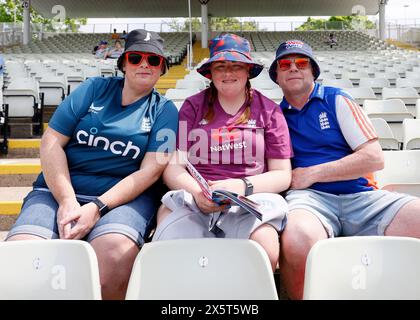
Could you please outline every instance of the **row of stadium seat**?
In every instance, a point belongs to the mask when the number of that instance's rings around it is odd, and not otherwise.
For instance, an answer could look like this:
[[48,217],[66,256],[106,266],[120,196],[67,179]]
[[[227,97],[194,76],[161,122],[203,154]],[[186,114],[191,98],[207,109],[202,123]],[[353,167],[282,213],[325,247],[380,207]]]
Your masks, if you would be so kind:
[[[275,300],[279,298],[275,282],[268,258],[262,247],[252,240],[234,239],[187,239],[145,243],[135,261],[129,281],[125,300]],[[420,299],[420,285],[417,274],[420,263],[420,240],[415,238],[374,236],[360,237],[335,238],[318,241],[310,250],[306,263],[303,298],[307,300],[334,299],[378,300],[401,299]],[[28,240],[2,243],[0,247],[0,258],[2,262],[0,269],[0,299],[39,300],[101,300],[101,292],[97,259],[94,249],[86,242],[77,240]]]

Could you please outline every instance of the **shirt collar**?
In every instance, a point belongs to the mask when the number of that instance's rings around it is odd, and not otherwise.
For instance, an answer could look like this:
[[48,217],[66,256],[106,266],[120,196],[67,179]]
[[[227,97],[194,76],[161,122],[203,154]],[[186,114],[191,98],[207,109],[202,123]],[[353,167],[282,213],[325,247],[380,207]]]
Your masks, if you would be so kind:
[[[312,99],[318,99],[323,100],[325,95],[324,88],[320,83],[316,82],[313,90],[310,95],[307,104],[306,102],[306,106]],[[283,99],[280,104],[282,111],[291,110],[293,108],[286,99],[284,96]]]

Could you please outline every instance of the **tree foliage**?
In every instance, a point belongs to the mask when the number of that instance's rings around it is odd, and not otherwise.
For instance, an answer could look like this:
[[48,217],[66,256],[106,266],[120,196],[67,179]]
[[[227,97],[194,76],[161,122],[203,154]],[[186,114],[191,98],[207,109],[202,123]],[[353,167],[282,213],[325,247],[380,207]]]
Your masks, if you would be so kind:
[[307,21],[298,28],[296,29],[300,31],[311,30],[348,30],[352,30],[375,29],[376,27],[372,21],[368,20],[367,16],[354,15],[352,16],[333,16],[328,19],[315,19],[308,17]]
[[[255,21],[251,21],[241,22],[237,18],[227,17],[211,17],[209,20],[210,28],[211,30],[220,31],[254,31],[258,30],[258,26]],[[184,20],[186,21],[181,21],[177,19],[173,19],[168,22],[169,27],[173,30],[180,32],[185,31],[189,31],[190,25],[189,19]],[[195,32],[201,31],[201,22],[199,18],[192,18],[192,31]]]
[[[67,32],[65,31],[77,32],[80,26],[87,24],[87,19],[83,18],[75,19],[65,18],[63,23],[59,23],[53,19],[43,17],[39,14],[31,7],[30,12],[31,22],[35,24],[42,24],[44,31],[52,32],[56,31]],[[16,18],[16,22],[23,22],[23,8],[20,0],[16,1],[10,0],[0,0],[0,22],[14,22]]]

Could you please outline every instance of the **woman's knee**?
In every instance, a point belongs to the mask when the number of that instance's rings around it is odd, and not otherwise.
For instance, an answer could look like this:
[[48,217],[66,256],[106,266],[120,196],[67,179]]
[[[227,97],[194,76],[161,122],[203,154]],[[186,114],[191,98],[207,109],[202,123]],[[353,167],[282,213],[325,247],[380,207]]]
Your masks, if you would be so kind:
[[169,208],[162,204],[159,208],[157,212],[157,225],[158,225],[172,212]]
[[139,251],[139,248],[135,242],[126,236],[121,234],[115,234],[111,233],[100,236],[92,240],[91,244],[94,249],[97,256],[100,267],[105,270],[113,270],[117,266],[119,267],[113,271],[116,271],[129,268],[130,270]]
[[17,234],[5,239],[5,241],[14,241],[31,240],[45,240],[44,238],[37,236],[29,234]]

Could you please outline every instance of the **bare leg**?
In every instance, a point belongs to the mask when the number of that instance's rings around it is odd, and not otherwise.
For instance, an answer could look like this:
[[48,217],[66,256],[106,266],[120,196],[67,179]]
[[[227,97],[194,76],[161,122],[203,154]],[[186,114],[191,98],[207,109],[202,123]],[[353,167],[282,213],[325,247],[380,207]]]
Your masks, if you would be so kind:
[[259,226],[251,235],[250,239],[257,242],[264,248],[268,255],[273,272],[276,270],[277,265],[279,257],[280,248],[277,230],[273,226],[266,224]]
[[17,234],[7,239],[6,241],[12,241],[29,240],[45,240],[44,238],[37,236],[29,234]]
[[126,292],[134,261],[139,251],[137,244],[127,237],[121,234],[112,233],[103,235],[96,238],[91,242],[91,244],[95,251],[98,259],[100,278],[102,289],[102,297],[104,300],[113,299],[117,299],[121,300],[125,299]]
[[157,225],[159,225],[172,211],[164,205],[161,205],[159,209],[158,208],[157,217]]
[[416,199],[418,200],[411,201],[404,205],[398,212],[385,231],[385,236],[404,236],[411,237],[420,238],[420,199]]
[[282,232],[280,240],[281,245],[280,272],[288,294],[291,299],[303,299],[303,293],[306,258],[312,246],[318,241],[327,238],[328,236],[322,224],[317,217],[308,211],[299,209],[291,211],[288,216],[288,221],[285,230]]

